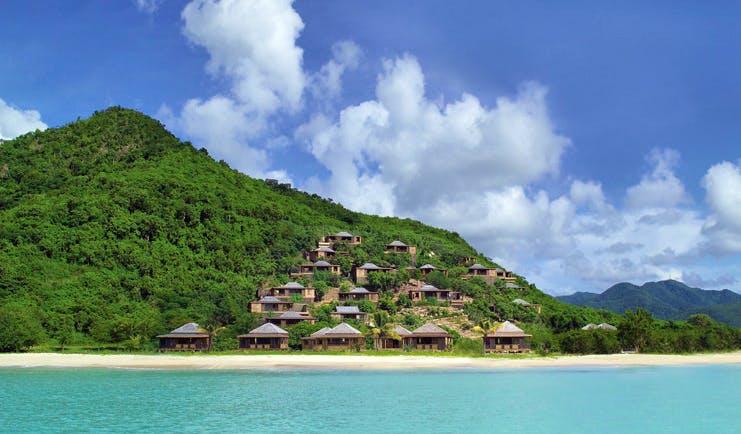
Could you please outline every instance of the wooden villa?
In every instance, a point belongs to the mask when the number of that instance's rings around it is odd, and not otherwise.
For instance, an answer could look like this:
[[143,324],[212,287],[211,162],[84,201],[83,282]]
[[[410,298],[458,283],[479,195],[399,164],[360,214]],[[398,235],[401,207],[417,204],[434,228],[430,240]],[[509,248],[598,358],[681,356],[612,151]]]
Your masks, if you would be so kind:
[[302,349],[306,350],[323,351],[363,351],[365,348],[365,338],[361,332],[346,323],[342,323],[333,328],[324,328],[314,333],[308,337],[302,338]]
[[401,326],[397,326],[392,329],[398,336],[399,334],[399,339],[395,339],[390,337],[376,337],[376,348],[383,350],[395,350],[402,349],[404,344],[404,339],[412,336],[412,332]]
[[366,324],[368,318],[367,313],[359,310],[358,306],[336,306],[335,311],[330,314],[331,318],[341,321],[352,320],[361,321]]
[[426,264],[420,267],[419,268],[420,272],[423,277],[425,277],[431,273],[432,271],[436,271],[436,270],[440,272],[444,275],[447,276],[447,269],[439,268],[434,266],[430,264]]
[[486,267],[480,264],[475,264],[469,267],[467,274],[463,277],[469,278],[470,277],[480,277],[489,284],[494,284],[496,280],[501,279],[508,281],[514,281],[516,278],[511,271],[506,271],[500,268],[496,268]]
[[361,236],[353,235],[347,232],[343,231],[336,234],[326,235],[328,236],[323,237],[319,244],[320,247],[324,246],[328,247],[332,247],[336,243],[344,243],[352,247],[362,244],[362,240]]
[[267,322],[278,326],[284,328],[292,326],[302,322],[307,322],[313,325],[316,321],[316,319],[310,316],[308,313],[300,312],[289,311],[282,314],[276,317],[270,317],[266,318]]
[[291,278],[309,277],[313,277],[315,272],[328,272],[332,274],[340,275],[341,271],[340,269],[340,265],[330,264],[329,262],[322,260],[309,264],[303,264],[299,265],[298,271],[290,274]]
[[541,304],[530,303],[522,299],[518,298],[517,298],[513,300],[513,303],[520,305],[524,307],[528,307],[536,310],[538,314],[541,314],[542,308]]
[[483,349],[485,353],[498,352],[530,352],[530,339],[532,335],[524,333],[524,331],[510,322],[506,320],[502,326],[497,329],[493,332],[486,333],[483,338]]
[[389,267],[380,267],[372,263],[366,263],[358,267],[356,267],[352,270],[353,280],[358,284],[364,284],[368,282],[368,276],[370,273],[381,272],[387,273],[393,271],[393,269]]
[[246,334],[238,336],[240,350],[288,350],[289,333],[281,328],[271,323],[266,323]]
[[379,293],[370,291],[365,288],[360,287],[356,287],[348,292],[342,292],[338,293],[338,297],[340,302],[351,301],[369,301],[375,304],[377,304],[379,300]]
[[320,260],[327,259],[331,259],[336,257],[336,252],[331,248],[326,246],[322,246],[309,252],[307,255],[307,259],[313,262]]
[[266,296],[271,296],[282,300],[291,301],[294,296],[301,296],[304,302],[313,302],[315,298],[316,294],[315,288],[311,287],[306,287],[296,282],[289,282],[282,286],[269,288],[265,293]]
[[259,300],[250,303],[250,312],[255,313],[282,313],[290,310],[293,306],[293,302],[280,299],[273,296],[265,296]]
[[404,337],[403,342],[403,347],[410,347],[417,350],[434,351],[446,351],[452,347],[452,338],[450,334],[436,325],[431,323],[428,323],[416,329],[408,336]]
[[449,302],[451,306],[461,307],[463,304],[462,295],[460,292],[443,289],[439,289],[432,285],[425,285],[417,289],[411,289],[409,292],[409,297],[413,302],[426,301],[431,298],[436,300],[438,302]]
[[405,253],[409,254],[413,259],[416,255],[416,246],[410,246],[398,240],[395,240],[390,243],[386,245],[386,253]]
[[156,336],[159,338],[159,351],[206,351],[211,349],[211,336],[206,330],[202,328],[196,323],[191,322],[173,330],[169,334]]

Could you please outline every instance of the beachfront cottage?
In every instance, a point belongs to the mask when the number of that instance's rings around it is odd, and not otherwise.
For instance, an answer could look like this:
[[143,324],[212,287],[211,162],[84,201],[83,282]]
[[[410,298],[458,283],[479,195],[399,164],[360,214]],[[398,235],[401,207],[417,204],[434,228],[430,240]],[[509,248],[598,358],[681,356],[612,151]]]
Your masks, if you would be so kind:
[[266,323],[246,334],[238,336],[239,344],[239,349],[244,350],[288,350],[289,333],[283,329],[271,323]]
[[250,303],[250,312],[255,313],[282,313],[290,310],[293,305],[293,302],[280,299],[273,296],[265,296],[259,300]]
[[365,348],[365,339],[361,332],[346,323],[342,323],[332,329],[324,328],[314,333],[308,337],[302,338],[302,350],[327,351],[363,351]]
[[376,348],[383,350],[387,350],[402,349],[403,345],[404,339],[412,336],[412,332],[401,326],[397,326],[392,329],[399,337],[399,339],[395,339],[390,337],[376,337]]
[[581,330],[587,330],[602,329],[606,330],[617,331],[617,328],[614,326],[606,323],[602,323],[598,325],[591,323],[581,328],[583,329]]
[[447,269],[439,268],[434,266],[430,264],[426,264],[418,268],[419,269],[422,276],[423,277],[425,277],[433,271],[438,271],[442,273],[443,275],[447,276]]
[[354,301],[369,301],[377,305],[379,298],[378,292],[373,292],[361,287],[357,287],[347,292],[339,292],[338,297],[340,302],[343,302],[351,300]]
[[522,305],[520,306],[531,308],[536,310],[538,314],[540,314],[542,309],[542,307],[540,304],[530,303],[522,299],[518,298],[517,298],[513,300],[514,305],[515,304]]
[[296,282],[289,282],[282,286],[269,288],[265,293],[266,296],[271,296],[286,301],[292,301],[294,297],[299,296],[302,298],[305,303],[313,302],[316,294],[315,288],[311,287],[306,287]]
[[206,330],[202,328],[196,323],[191,322],[171,331],[169,334],[156,336],[159,338],[159,351],[206,351],[211,349],[211,336]]
[[409,290],[409,298],[414,302],[434,300],[440,303],[447,302],[452,306],[457,307],[462,307],[463,303],[461,292],[446,290],[448,289],[439,289],[432,285],[425,285],[419,288]]
[[486,333],[483,338],[483,349],[485,353],[500,352],[513,352],[517,353],[530,351],[530,339],[532,335],[524,333],[524,331],[510,322],[506,320],[502,325],[493,332]]
[[500,268],[494,268],[486,267],[480,264],[475,264],[469,267],[467,274],[463,277],[467,278],[475,276],[481,278],[489,284],[494,284],[495,280],[501,279],[508,281],[514,281],[517,279],[511,271],[506,271]]
[[431,323],[428,323],[416,329],[409,335],[404,337],[403,342],[403,347],[406,348],[408,347],[416,350],[435,351],[445,351],[452,348],[452,338],[450,334],[436,325]]
[[267,322],[277,325],[283,328],[286,328],[297,324],[303,322],[307,322],[313,325],[316,321],[316,319],[310,316],[309,312],[298,312],[290,311],[282,314],[276,317],[272,317],[266,318]]
[[313,262],[320,260],[327,259],[331,259],[336,257],[336,251],[328,247],[322,246],[315,249],[308,253],[307,259]]
[[410,246],[400,241],[396,240],[386,245],[386,253],[408,253],[413,259],[416,255],[416,246]]
[[298,271],[290,274],[291,278],[309,277],[313,277],[315,272],[327,272],[333,274],[340,275],[340,265],[331,264],[323,260],[321,260],[310,264],[303,264],[299,265]]
[[351,320],[362,321],[363,323],[367,323],[367,313],[359,310],[358,306],[336,306],[336,310],[329,315],[334,319],[340,321]]
[[387,267],[380,267],[372,263],[366,263],[358,267],[355,267],[352,271],[352,276],[354,281],[358,284],[363,284],[368,283],[368,275],[371,273],[380,272],[387,273],[392,271],[394,269]]
[[326,235],[319,243],[320,248],[321,246],[332,247],[336,243],[343,243],[349,246],[353,247],[361,244],[362,240],[360,236],[353,235],[347,232],[342,231],[336,234]]

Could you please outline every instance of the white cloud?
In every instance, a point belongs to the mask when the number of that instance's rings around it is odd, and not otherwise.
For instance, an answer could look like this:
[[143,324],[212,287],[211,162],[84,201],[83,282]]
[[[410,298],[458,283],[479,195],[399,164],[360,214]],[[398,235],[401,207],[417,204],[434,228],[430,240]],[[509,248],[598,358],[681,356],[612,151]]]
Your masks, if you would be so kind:
[[25,110],[16,108],[6,103],[4,100],[0,99],[0,139],[6,140],[11,139],[31,131],[38,130],[45,130],[48,126],[41,120],[41,116],[39,112],[35,110]]
[[134,0],[135,4],[140,11],[149,14],[154,14],[159,8],[164,0]]
[[231,81],[233,95],[247,110],[262,113],[271,113],[281,109],[295,110],[299,108],[306,79],[302,67],[303,50],[295,44],[304,26],[300,16],[292,7],[292,0],[193,0],[183,9],[184,34],[190,41],[207,49],[211,56],[206,69],[215,76],[222,74]]
[[708,237],[708,246],[711,252],[715,254],[741,253],[741,166],[728,162],[723,162],[710,167],[703,179],[702,184],[706,191],[706,201],[712,213],[702,230]]
[[644,176],[639,184],[628,188],[626,195],[626,205],[630,208],[636,209],[662,207],[669,208],[689,202],[689,198],[682,183],[676,176],[673,171],[678,164],[680,157],[677,151],[670,149],[660,150],[656,149],[649,154],[648,159],[654,166],[652,172]]
[[335,99],[340,95],[342,88],[342,76],[345,72],[354,70],[358,67],[362,53],[361,49],[352,41],[346,40],[335,43],[332,48],[333,58],[324,65],[322,67],[318,73],[314,75],[311,90],[315,97],[319,99]]

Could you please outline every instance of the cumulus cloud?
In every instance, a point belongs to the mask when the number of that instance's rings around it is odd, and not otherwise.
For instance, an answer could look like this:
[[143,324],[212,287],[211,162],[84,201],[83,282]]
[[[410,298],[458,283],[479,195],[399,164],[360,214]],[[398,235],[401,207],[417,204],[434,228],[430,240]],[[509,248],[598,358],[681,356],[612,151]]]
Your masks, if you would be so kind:
[[706,202],[712,212],[703,229],[708,238],[708,247],[713,254],[728,254],[741,252],[741,166],[730,162],[723,162],[710,167],[703,179],[702,184],[706,191]]
[[352,41],[344,40],[333,44],[332,48],[333,58],[328,61],[313,78],[311,88],[312,92],[317,99],[335,99],[340,95],[342,88],[342,77],[345,72],[356,70],[359,64],[362,52],[359,46]]
[[0,99],[0,139],[6,140],[11,139],[31,131],[38,130],[45,130],[48,126],[41,120],[41,116],[39,112],[35,110],[25,110],[13,107],[5,102],[4,100]]
[[154,14],[159,8],[164,0],[134,0],[134,2],[137,7],[139,11],[149,14]]
[[680,159],[679,153],[671,149],[656,150],[651,151],[647,159],[653,166],[652,172],[644,176],[637,185],[628,188],[626,195],[626,206],[634,209],[660,207],[669,208],[689,202],[689,198],[682,183],[676,176],[673,171],[678,164]]

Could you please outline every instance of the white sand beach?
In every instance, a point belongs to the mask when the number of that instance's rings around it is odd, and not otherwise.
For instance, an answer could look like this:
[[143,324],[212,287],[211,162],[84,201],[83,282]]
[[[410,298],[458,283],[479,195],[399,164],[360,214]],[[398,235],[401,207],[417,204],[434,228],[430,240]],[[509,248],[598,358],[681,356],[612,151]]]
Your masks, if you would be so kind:
[[472,369],[600,367],[704,365],[717,364],[741,364],[741,352],[727,353],[682,355],[627,354],[571,356],[514,358],[500,357],[484,358],[416,356],[312,355],[301,354],[271,355],[179,355],[164,354],[160,355],[96,354],[20,353],[0,354],[0,367],[29,367],[109,368],[128,369],[356,369],[373,370],[396,369]]

